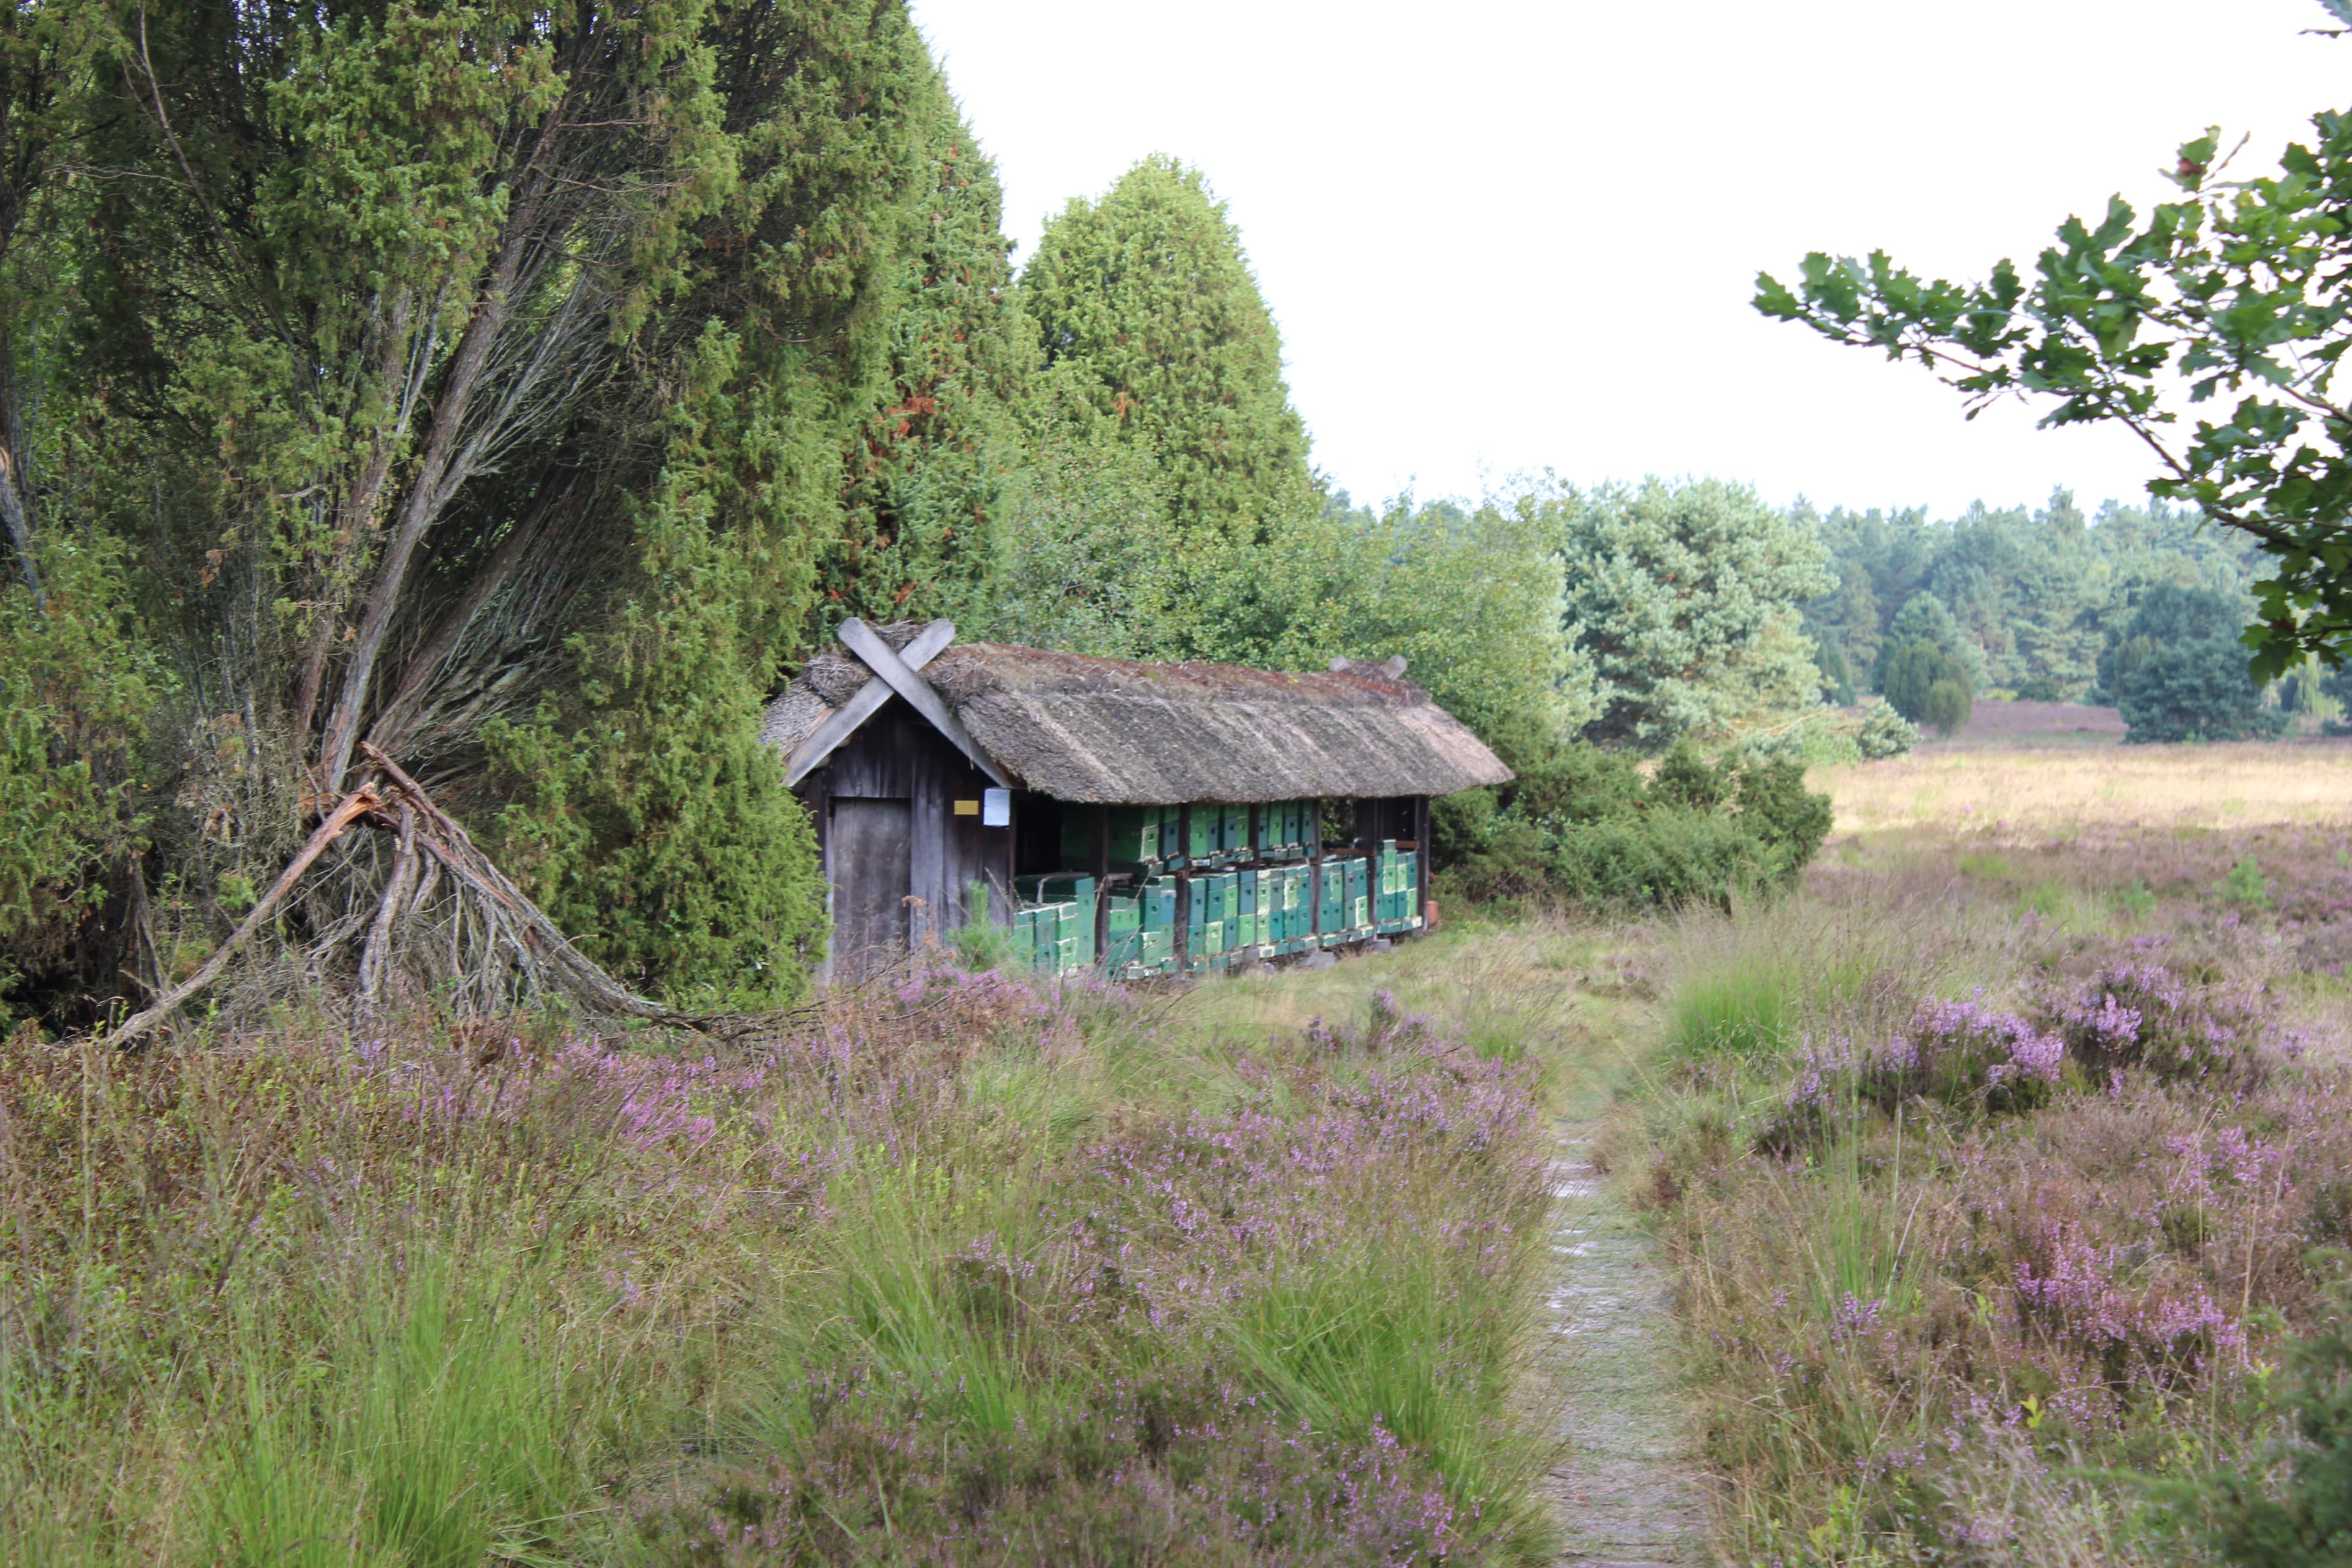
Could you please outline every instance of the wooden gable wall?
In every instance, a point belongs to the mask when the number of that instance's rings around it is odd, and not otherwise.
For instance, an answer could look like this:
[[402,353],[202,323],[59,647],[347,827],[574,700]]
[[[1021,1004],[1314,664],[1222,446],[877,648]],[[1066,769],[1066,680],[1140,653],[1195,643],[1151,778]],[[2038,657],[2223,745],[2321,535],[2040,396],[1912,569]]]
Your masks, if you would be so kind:
[[[835,939],[828,965],[836,975],[864,968],[859,950],[924,945],[967,922],[966,889],[975,880],[992,887],[992,914],[1000,919],[1008,903],[1013,834],[1009,827],[984,827],[979,807],[990,781],[927,721],[895,697],[802,783],[801,792],[816,826],[835,917]],[[957,813],[958,801],[971,803],[967,814]]]

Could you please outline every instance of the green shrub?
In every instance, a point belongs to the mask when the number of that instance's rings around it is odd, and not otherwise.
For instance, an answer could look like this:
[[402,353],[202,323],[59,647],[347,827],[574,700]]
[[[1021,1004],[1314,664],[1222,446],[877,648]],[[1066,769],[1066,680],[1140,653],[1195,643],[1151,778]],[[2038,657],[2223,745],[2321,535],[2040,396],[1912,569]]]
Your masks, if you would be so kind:
[[1855,745],[1863,760],[1878,760],[1907,753],[1917,744],[1920,737],[1916,727],[1890,705],[1882,703],[1871,708],[1854,735]]
[[45,601],[17,584],[0,588],[0,1027],[11,1017],[5,1000],[13,987],[91,959],[102,974],[112,965],[86,941],[81,925],[124,873],[145,829],[138,765],[152,710],[165,682],[157,660],[123,606],[127,598],[116,553],[103,547],[57,542],[42,552]]
[[1709,763],[1688,740],[1678,742],[1660,763],[1651,788],[1655,798],[1698,811],[1710,811],[1723,803],[1733,784],[1726,771]]
[[1947,678],[1935,681],[1926,693],[1919,721],[1947,736],[1954,734],[1967,723],[1973,707],[1969,689],[1958,679]]
[[1733,816],[1664,805],[1637,815],[1568,826],[1554,837],[1547,864],[1553,886],[1580,903],[1610,907],[1676,906],[1698,902],[1726,908],[1734,895],[1777,880],[1780,868],[1769,849]]
[[2284,726],[2286,715],[2263,709],[2260,691],[2250,676],[2247,649],[2233,640],[2214,637],[2156,647],[2117,677],[2116,700],[2127,728],[2126,739],[2130,742],[2220,741],[2274,735]]
[[1810,862],[1833,826],[1833,812],[1829,796],[1804,788],[1804,766],[1791,759],[1781,758],[1752,763],[1739,773],[1734,795],[1742,827],[1772,850],[1780,862],[1774,874],[1784,880]]
[[1961,662],[1925,638],[1889,643],[1882,653],[1878,668],[1880,688],[1895,711],[1913,722],[1937,728],[1948,734],[1967,720],[1970,705],[1969,676]]
[[1468,792],[1433,803],[1433,830],[1438,863],[1446,872],[1450,891],[1474,899],[1549,897],[1596,907],[1726,906],[1736,894],[1785,885],[1811,860],[1832,826],[1828,797],[1805,791],[1802,762],[1786,756],[1709,761],[1685,742],[1662,758],[1654,778],[1645,782],[1632,757],[1580,743],[1559,748],[1528,766],[1510,785]]
[[2260,908],[2271,907],[2267,879],[2256,860],[2250,856],[2237,861],[2217,887],[2216,892],[2225,901]]

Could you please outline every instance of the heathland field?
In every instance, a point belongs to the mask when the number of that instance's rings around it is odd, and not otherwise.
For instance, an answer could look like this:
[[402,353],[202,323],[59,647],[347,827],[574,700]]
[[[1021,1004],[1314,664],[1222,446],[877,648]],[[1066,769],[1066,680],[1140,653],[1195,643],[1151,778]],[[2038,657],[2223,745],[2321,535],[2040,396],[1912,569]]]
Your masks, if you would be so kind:
[[187,1037],[133,1058],[17,1039],[0,1064],[0,1192],[6,1205],[0,1328],[0,1562],[68,1564],[895,1563],[1546,1562],[1556,1530],[1538,1492],[1554,1454],[1549,1398],[1522,1381],[1549,1268],[1554,1101],[1591,1099],[1612,1049],[1584,992],[1595,938],[1547,927],[1481,931],[1465,922],[1415,948],[1330,969],[1163,994],[1012,982],[932,956],[871,992],[836,994],[766,1038],[719,1044],[598,1039],[550,1022],[451,1028],[421,1012],[358,1034],[298,1015],[251,1038]]
[[1620,1105],[1610,1151],[1622,1193],[1646,1212],[1677,1267],[1688,1385],[1716,1492],[1716,1549],[1731,1562],[1927,1563],[2324,1562],[2324,1556],[2266,1555],[2263,1542],[2324,1542],[2345,1505],[2339,1325],[2352,1213],[2352,749],[2321,742],[2194,748],[1962,746],[1814,775],[1836,798],[1838,830],[1799,895],[1778,907],[1688,918],[1659,932],[1652,954],[1660,1051],[1643,1091]]
[[1810,783],[1832,795],[1840,834],[1918,829],[1929,835],[2025,839],[2037,836],[2137,834],[2147,830],[2231,831],[2343,820],[2352,810],[2352,741],[2311,740],[2291,742],[2131,746],[2089,743],[1991,747],[1963,742],[1923,747],[1907,757],[1814,771]]
[[1800,889],[1774,902],[1623,921],[1450,916],[1445,931],[1389,954],[1166,993],[1013,982],[932,955],[891,981],[730,1042],[598,1037],[552,1021],[454,1027],[423,1010],[360,1032],[292,1014],[256,1036],[189,1035],[133,1058],[16,1040],[1,1064],[0,1560],[35,1563],[328,1564],[1397,1563],[1448,1562],[2110,1563],[2200,1561],[2313,1495],[2285,1439],[2313,1410],[2296,1346],[2323,1346],[2352,1243],[2352,822],[2341,746],[1962,750],[1826,773],[1841,826]]

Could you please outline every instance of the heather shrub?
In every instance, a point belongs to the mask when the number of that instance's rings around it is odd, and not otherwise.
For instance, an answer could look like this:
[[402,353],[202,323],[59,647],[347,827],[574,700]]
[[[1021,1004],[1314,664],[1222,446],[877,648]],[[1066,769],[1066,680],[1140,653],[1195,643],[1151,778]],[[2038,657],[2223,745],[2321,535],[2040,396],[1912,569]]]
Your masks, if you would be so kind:
[[1979,1104],[1992,1110],[2026,1110],[2045,1102],[2053,1087],[2058,1083],[2064,1043],[2039,1031],[2022,1018],[1987,1007],[1979,999],[1933,1004],[1923,1008],[1906,1035],[1867,1061],[1861,1075],[1864,1093],[1886,1110],[1915,1095],[1954,1106]]
[[1212,1375],[1171,1373],[1091,1391],[1078,1410],[1050,1427],[979,1437],[928,1418],[927,1390],[889,1388],[855,1378],[812,1393],[824,1410],[815,1432],[791,1464],[779,1457],[728,1473],[719,1483],[651,1502],[637,1514],[642,1542],[657,1559],[736,1567],[887,1562],[870,1542],[922,1542],[926,1561],[1013,1568],[1043,1561],[1328,1565],[1445,1561],[1473,1550],[1487,1531],[1460,1510],[1384,1426],[1361,1445],[1270,1425],[1252,1400]]
[[[2321,1343],[2332,1332],[2316,1258],[2352,1232],[2352,1081],[2328,1065],[2327,978],[2303,973],[2343,914],[2326,855],[2279,853],[2315,891],[2280,897],[2275,912],[2217,903],[2216,880],[2243,847],[2203,840],[2132,863],[2166,898],[2142,918],[2166,923],[2119,950],[2094,921],[2063,923],[2014,903],[2015,885],[2120,886],[2107,861],[2055,845],[1970,847],[1991,872],[1953,878],[1951,847],[1906,874],[1820,868],[1801,895],[1769,910],[1684,918],[1661,955],[1672,1060],[1611,1149],[1675,1260],[1710,1468],[1725,1479],[1719,1551],[1742,1562],[2174,1563],[2186,1546],[2168,1499],[2194,1494],[2232,1552],[2254,1538],[2313,1542],[2332,1485],[2331,1381],[2265,1382],[2298,1334]],[[2319,1435],[2271,1446],[2273,1426],[2310,1406]],[[2203,1484],[2216,1464],[2243,1480],[2235,1494]]]
[[2167,1080],[2206,1079],[2245,1080],[2259,1077],[2266,1065],[2261,1047],[2261,1012],[2249,995],[2216,985],[2193,984],[2161,964],[2126,960],[2104,968],[2080,991],[2060,993],[2046,1001],[2042,1011],[2078,1061],[2095,1076],[2126,1068],[2141,1068]]
[[1964,1113],[2027,1111],[2046,1102],[2062,1079],[2064,1043],[2021,1017],[1987,1007],[1979,998],[1925,1004],[1905,1030],[1889,1041],[1858,1049],[1846,1040],[1801,1051],[1783,1114],[1766,1122],[1759,1146],[1785,1152],[1849,1129],[1853,1116],[1865,1108],[1890,1114],[1912,1100],[1925,1100]]

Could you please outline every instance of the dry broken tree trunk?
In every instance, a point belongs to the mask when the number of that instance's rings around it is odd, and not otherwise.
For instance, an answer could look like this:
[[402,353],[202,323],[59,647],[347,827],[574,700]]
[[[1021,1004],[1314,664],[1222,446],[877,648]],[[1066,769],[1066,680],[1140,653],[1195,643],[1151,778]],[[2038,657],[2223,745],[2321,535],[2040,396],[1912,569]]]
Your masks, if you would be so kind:
[[514,973],[520,994],[562,995],[589,1012],[711,1032],[716,1020],[674,1009],[632,992],[590,959],[474,845],[461,826],[440,810],[418,784],[373,744],[360,743],[363,763],[354,788],[341,798],[233,933],[199,971],[106,1036],[103,1043],[123,1047],[152,1032],[189,1000],[218,980],[234,957],[277,916],[300,882],[352,827],[362,826],[396,836],[393,869],[373,910],[328,932],[310,952],[316,960],[365,929],[358,966],[359,1003],[365,1007],[383,997],[404,928],[423,917],[439,883],[450,886],[437,923],[450,941],[453,970]]

